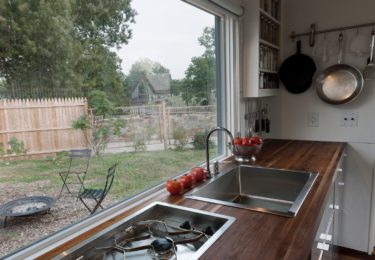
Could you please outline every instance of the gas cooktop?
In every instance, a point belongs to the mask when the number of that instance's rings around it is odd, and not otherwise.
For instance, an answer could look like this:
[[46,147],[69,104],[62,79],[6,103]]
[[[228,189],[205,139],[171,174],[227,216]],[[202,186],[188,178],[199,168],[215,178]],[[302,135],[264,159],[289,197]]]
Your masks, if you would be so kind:
[[199,258],[224,232],[235,221],[234,217],[163,203],[157,202],[148,206],[91,237],[52,259],[111,259],[115,260],[120,259],[188,259],[190,260]]

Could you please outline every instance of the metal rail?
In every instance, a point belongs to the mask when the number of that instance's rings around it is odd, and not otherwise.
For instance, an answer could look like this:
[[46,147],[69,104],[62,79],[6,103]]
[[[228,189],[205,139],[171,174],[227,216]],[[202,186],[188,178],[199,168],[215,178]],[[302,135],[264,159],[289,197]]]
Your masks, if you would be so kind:
[[[347,30],[360,28],[365,27],[375,26],[375,22],[371,22],[373,23],[367,23],[355,25],[328,29],[324,30],[318,30],[320,31],[315,30],[314,33],[314,35],[318,34],[322,34],[337,31],[342,31]],[[295,33],[293,30],[290,36],[291,39],[294,39],[298,37],[305,36],[310,36],[311,34],[311,30],[310,32],[300,33]]]

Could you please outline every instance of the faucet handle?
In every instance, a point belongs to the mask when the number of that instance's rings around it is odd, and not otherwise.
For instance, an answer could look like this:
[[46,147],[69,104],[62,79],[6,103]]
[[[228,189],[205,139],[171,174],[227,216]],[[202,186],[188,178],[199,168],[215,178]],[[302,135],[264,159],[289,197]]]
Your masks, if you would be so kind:
[[214,161],[213,167],[214,169],[214,173],[215,175],[219,173],[219,162],[218,161]]

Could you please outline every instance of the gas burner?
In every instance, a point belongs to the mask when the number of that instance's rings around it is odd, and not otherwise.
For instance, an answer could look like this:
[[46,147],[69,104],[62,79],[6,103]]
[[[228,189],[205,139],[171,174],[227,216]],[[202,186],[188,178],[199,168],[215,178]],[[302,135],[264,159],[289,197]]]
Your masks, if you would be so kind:
[[151,257],[152,259],[157,260],[176,259],[176,251],[175,253],[176,248],[175,248],[173,240],[172,240],[168,238],[159,238],[157,239],[156,239],[151,243],[152,249],[148,249],[148,253]]
[[[113,241],[112,246],[104,247],[97,247],[96,250],[104,250],[104,255],[103,259],[124,259],[134,252],[145,250],[151,259],[158,260],[164,260],[177,259],[177,245],[184,245],[188,247],[199,248],[204,242],[208,240],[209,235],[197,230],[192,226],[189,225],[190,230],[184,229],[180,227],[173,227],[162,221],[158,220],[147,220],[138,222],[131,226],[126,227],[123,232],[118,233]],[[186,223],[184,223],[186,228]]]

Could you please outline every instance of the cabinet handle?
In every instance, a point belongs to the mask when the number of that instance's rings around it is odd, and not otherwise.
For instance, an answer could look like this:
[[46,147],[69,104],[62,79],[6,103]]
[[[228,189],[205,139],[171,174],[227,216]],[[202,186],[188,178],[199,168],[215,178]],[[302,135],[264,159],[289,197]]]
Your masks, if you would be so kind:
[[322,240],[331,241],[332,241],[332,235],[321,233],[319,238]]
[[338,184],[337,182],[338,186],[345,186],[345,183],[343,182],[338,182]]
[[343,172],[343,169],[342,168],[338,168],[337,171],[339,172]]
[[325,243],[319,243],[321,242],[317,243],[317,249],[324,250],[325,251],[329,251],[329,245]]
[[340,209],[339,205],[335,205],[331,204],[329,206],[330,209],[336,209],[336,210]]

